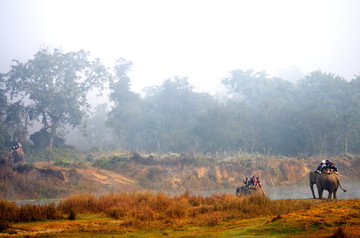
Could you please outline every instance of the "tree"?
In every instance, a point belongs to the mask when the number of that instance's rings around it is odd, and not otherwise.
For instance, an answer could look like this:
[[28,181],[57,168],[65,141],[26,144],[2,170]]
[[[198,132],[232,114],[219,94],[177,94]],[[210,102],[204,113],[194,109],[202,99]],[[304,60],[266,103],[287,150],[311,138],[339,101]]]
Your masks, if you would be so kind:
[[7,99],[6,94],[4,90],[0,89],[0,151],[5,151],[12,145],[16,142],[25,143],[28,132],[27,128],[28,120],[26,109],[21,101],[17,101],[10,104]]
[[242,105],[239,112],[243,120],[238,122],[244,127],[240,130],[242,134],[242,147],[250,152],[268,152],[273,149],[281,150],[281,147],[283,135],[280,136],[280,128],[284,125],[279,123],[283,117],[284,112],[289,104],[293,103],[292,83],[283,80],[279,78],[270,78],[264,71],[256,72],[252,70],[245,71],[238,69],[230,72],[230,76],[222,80],[222,82],[229,92],[229,97],[238,105]]
[[0,89],[0,153],[4,153],[6,150],[7,149],[5,145],[6,141],[9,141],[10,139],[10,134],[8,133],[8,129],[4,122],[5,122],[6,117],[6,113],[8,105],[7,99],[4,90],[3,90]]
[[2,76],[11,98],[20,98],[29,102],[27,108],[32,120],[36,119],[40,120],[44,128],[50,133],[49,150],[52,150],[54,139],[57,134],[59,129],[67,125],[75,127],[79,125],[90,107],[86,98],[88,92],[95,88],[102,88],[107,77],[107,72],[105,68],[98,59],[91,61],[88,58],[90,53],[83,51],[63,53],[60,49],[54,49],[52,52],[46,49],[42,49],[34,55],[34,59],[24,63],[17,61],[11,66],[11,70]]
[[[44,128],[41,130],[30,135],[30,139],[33,143],[35,148],[38,149],[45,149],[49,147],[50,137],[51,134]],[[65,140],[57,136],[55,136],[53,141],[53,145],[55,148],[65,146]]]
[[86,122],[85,126],[82,131],[82,135],[85,137],[84,142],[87,149],[94,147],[99,147],[99,148],[107,146],[111,146],[115,145],[114,141],[115,138],[111,127],[110,129],[106,124],[106,120],[109,109],[106,103],[96,106],[94,112],[90,118]]
[[207,112],[199,116],[197,120],[197,125],[193,129],[193,133],[198,136],[199,140],[199,146],[203,152],[230,151],[237,149],[241,147],[245,147],[244,142],[242,137],[243,135],[244,125],[243,116],[241,113],[241,109],[237,106],[229,104],[225,105],[221,105],[215,106],[207,111]]
[[112,128],[118,140],[118,144],[123,144],[129,149],[136,149],[136,129],[138,125],[139,121],[141,117],[141,99],[139,95],[135,93],[130,90],[131,83],[130,79],[127,75],[130,70],[132,63],[124,59],[119,59],[116,66],[114,67],[115,75],[111,78],[110,83],[110,99],[114,104],[110,112],[108,113],[107,124],[110,128]]
[[5,121],[4,119],[3,123],[6,128],[6,130],[10,136],[10,141],[11,139],[12,143],[19,142],[24,143],[26,140],[28,134],[29,116],[27,112],[27,110],[22,101],[21,102],[20,100],[16,102],[8,105],[7,107]]
[[[298,118],[302,126],[303,134],[307,139],[307,152],[318,154],[335,154],[341,151],[337,148],[338,138],[342,137],[346,130],[336,130],[342,122],[343,116],[347,114],[351,107],[351,105],[347,103],[348,99],[348,89],[347,82],[342,78],[330,73],[325,73],[318,70],[306,75],[304,79],[298,82],[297,89],[296,99],[299,116]],[[343,127],[349,127],[344,124]]]
[[208,110],[212,99],[209,95],[195,92],[186,77],[173,77],[175,78],[165,80],[161,86],[153,88],[151,92],[150,90],[145,97],[144,102],[144,110],[147,116],[143,124],[143,138],[149,138],[148,142],[153,141],[152,150],[160,149],[162,151],[183,152],[197,149],[197,136],[192,133],[192,130],[196,123],[197,118]]

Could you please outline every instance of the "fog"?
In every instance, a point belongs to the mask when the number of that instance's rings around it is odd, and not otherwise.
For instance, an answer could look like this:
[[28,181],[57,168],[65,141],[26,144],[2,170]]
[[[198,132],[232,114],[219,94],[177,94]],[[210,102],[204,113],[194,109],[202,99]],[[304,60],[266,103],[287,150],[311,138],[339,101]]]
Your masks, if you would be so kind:
[[122,57],[134,63],[131,74],[133,90],[138,91],[148,86],[160,85],[163,80],[178,75],[188,77],[190,82],[199,90],[215,92],[220,79],[226,76],[230,70],[238,68],[247,69],[264,70],[273,75],[295,66],[304,74],[319,69],[337,74],[348,79],[359,73],[360,51],[360,22],[359,17],[360,2],[355,0],[339,1],[332,0],[310,1],[286,1],[282,0],[268,1],[182,1],[157,0],[153,1],[79,0],[75,1],[65,0],[0,0],[0,29],[2,36],[0,47],[0,72],[8,71],[12,60],[28,61],[41,47],[61,48],[65,51],[75,51],[82,49],[90,51],[93,56],[101,59],[108,67],[112,67],[117,59]]
[[[67,142],[88,150],[99,142],[98,138],[107,139],[100,143],[107,145],[116,145],[125,149],[150,152],[159,151],[163,152],[244,150],[250,152],[271,152],[289,155],[302,153],[311,154],[341,154],[349,135],[353,136],[352,143],[346,144],[353,153],[358,153],[360,141],[351,130],[359,131],[357,124],[347,129],[342,120],[348,115],[357,117],[355,103],[349,95],[356,94],[356,82],[350,83],[360,71],[360,30],[359,1],[261,1],[175,1],[155,0],[117,1],[23,0],[1,0],[0,5],[0,30],[3,36],[0,46],[0,72],[5,73],[9,71],[13,59],[28,63],[39,50],[59,48],[66,52],[84,50],[89,51],[92,58],[99,58],[111,72],[119,57],[133,63],[128,75],[131,91],[128,98],[119,98],[112,101],[106,96],[101,99],[89,96],[91,104],[108,103],[108,111],[94,110],[87,124],[98,130],[87,140],[79,136],[83,131],[65,128],[64,135],[68,131],[78,137],[69,137]],[[151,86],[155,93],[147,95],[143,90]],[[319,87],[304,92],[309,86],[316,85],[315,81],[320,82]],[[302,85],[297,85],[298,80],[306,78]],[[321,125],[315,125],[315,121],[323,121]],[[232,104],[223,104],[233,98]],[[335,125],[339,130],[329,131]],[[113,117],[108,117],[108,112],[113,112]],[[345,86],[343,78],[350,84]],[[315,109],[309,114],[308,108]],[[319,69],[322,73],[312,73]],[[38,129],[30,129],[30,134]],[[290,84],[280,80],[288,80]],[[118,90],[113,88],[110,93]]]

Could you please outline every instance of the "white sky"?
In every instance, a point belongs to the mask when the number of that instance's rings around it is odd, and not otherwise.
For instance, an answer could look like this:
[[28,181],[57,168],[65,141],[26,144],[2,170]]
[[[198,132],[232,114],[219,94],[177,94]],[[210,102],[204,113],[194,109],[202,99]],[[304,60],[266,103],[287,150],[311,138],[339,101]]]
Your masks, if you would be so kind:
[[236,69],[245,69],[265,70],[271,74],[291,66],[298,66],[305,74],[317,69],[337,74],[349,80],[356,74],[360,74],[360,1],[354,0],[263,0],[232,1],[224,0],[213,1],[208,0],[70,0],[0,0],[0,72],[4,73],[8,71],[12,58],[27,62],[41,47],[60,48],[66,51],[88,50],[93,57],[98,57],[109,67],[114,66],[116,59],[122,57],[133,62],[131,77],[133,89],[138,90],[147,86],[161,84],[163,80],[177,76],[187,76],[192,84],[200,90],[213,91],[217,83],[230,71]]

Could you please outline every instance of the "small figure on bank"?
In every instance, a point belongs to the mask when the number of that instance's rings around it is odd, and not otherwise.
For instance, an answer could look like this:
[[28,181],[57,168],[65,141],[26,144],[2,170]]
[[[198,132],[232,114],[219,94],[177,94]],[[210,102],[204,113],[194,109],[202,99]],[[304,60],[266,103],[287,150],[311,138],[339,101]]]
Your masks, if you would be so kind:
[[247,178],[242,182],[244,183],[246,188],[248,188],[250,183],[248,178]]
[[257,185],[258,186],[261,188],[261,186],[260,182],[259,177],[256,177]]
[[256,179],[254,175],[250,178],[250,185],[253,186],[255,185],[255,181]]

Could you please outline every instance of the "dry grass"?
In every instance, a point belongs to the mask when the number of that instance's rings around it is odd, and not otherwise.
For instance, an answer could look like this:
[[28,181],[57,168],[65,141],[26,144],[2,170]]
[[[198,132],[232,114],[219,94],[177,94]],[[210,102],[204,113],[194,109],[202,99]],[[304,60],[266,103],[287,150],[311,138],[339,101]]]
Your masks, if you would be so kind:
[[262,216],[276,216],[303,209],[309,209],[314,203],[322,203],[325,201],[313,200],[270,200],[269,198],[260,196],[252,196],[240,197],[230,194],[216,194],[207,197],[195,195],[191,195],[188,191],[179,196],[169,197],[162,193],[153,194],[149,193],[123,193],[115,194],[111,193],[97,198],[92,195],[84,195],[80,194],[71,196],[60,202],[57,209],[63,214],[67,214],[71,211],[78,213],[103,213],[112,218],[123,220],[125,226],[143,227],[176,226],[180,224],[214,225],[230,219],[239,219],[252,218]]
[[[60,202],[57,206],[51,205],[43,206],[29,205],[17,207],[13,202],[0,201],[0,216],[6,219],[2,224],[3,229],[9,230],[14,229],[22,235],[41,230],[46,230],[49,235],[56,233],[56,237],[73,237],[75,233],[80,236],[103,237],[127,237],[128,232],[132,233],[134,237],[139,234],[139,238],[148,236],[158,237],[165,233],[171,237],[194,236],[217,237],[318,237],[352,237],[357,237],[360,232],[360,199],[338,201],[330,200],[271,200],[265,197],[254,196],[240,197],[230,194],[215,194],[208,197],[193,195],[187,191],[182,195],[171,197],[161,193],[154,194],[145,192],[139,193],[112,193],[97,197],[90,195],[81,194],[70,196]],[[51,222],[35,223],[16,223],[7,228],[10,222],[53,219],[59,217],[59,213],[63,219]],[[75,220],[67,220],[72,212]]]
[[56,207],[55,204],[39,205],[34,205],[28,204],[20,206],[16,206],[15,202],[11,202],[4,200],[0,200],[0,214],[1,220],[9,222],[27,222],[32,221],[51,220],[59,218],[60,216]]
[[0,216],[4,221],[15,222],[23,222],[56,219],[60,217],[67,217],[73,219],[79,214],[104,214],[112,218],[123,220],[126,226],[144,227],[161,226],[176,226],[179,224],[196,224],[200,225],[207,224],[213,225],[231,219],[239,219],[252,218],[262,216],[277,216],[303,209],[309,209],[314,202],[319,203],[324,203],[324,201],[315,200],[270,200],[269,198],[260,196],[252,196],[240,197],[230,194],[216,194],[207,197],[196,195],[192,195],[187,191],[183,194],[178,196],[170,197],[162,193],[153,194],[144,192],[138,193],[121,193],[117,194],[111,193],[98,197],[88,194],[79,194],[70,196],[63,200],[56,206],[54,204],[44,205],[31,205],[29,204],[18,207],[15,203],[4,200],[0,200]]

